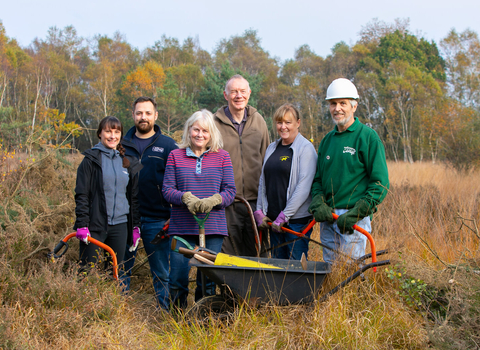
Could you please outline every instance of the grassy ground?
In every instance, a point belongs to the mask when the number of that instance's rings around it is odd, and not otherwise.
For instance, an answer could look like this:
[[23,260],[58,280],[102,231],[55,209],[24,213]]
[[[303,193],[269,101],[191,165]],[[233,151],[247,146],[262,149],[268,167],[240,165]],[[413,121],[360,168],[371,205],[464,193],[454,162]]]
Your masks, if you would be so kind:
[[[428,163],[418,164],[389,163],[391,190],[374,218],[373,233],[378,249],[389,248],[392,265],[367,272],[364,282],[358,279],[325,301],[301,306],[278,306],[271,304],[255,307],[244,304],[237,308],[226,318],[209,317],[206,323],[200,323],[182,313],[166,314],[156,309],[147,264],[140,266],[145,253],[140,253],[130,296],[122,295],[117,284],[100,273],[94,273],[81,281],[77,278],[75,265],[78,253],[78,242],[73,239],[65,257],[53,264],[45,256],[73,227],[75,170],[81,157],[72,155],[59,156],[52,153],[44,159],[4,152],[0,162],[0,248],[0,349],[86,349],[164,349],[319,349],[475,349],[480,345],[480,269],[478,219],[480,172],[459,173],[442,165]],[[350,273],[341,266],[336,266],[324,287],[333,286]],[[321,260],[321,249],[311,245],[311,260]]]

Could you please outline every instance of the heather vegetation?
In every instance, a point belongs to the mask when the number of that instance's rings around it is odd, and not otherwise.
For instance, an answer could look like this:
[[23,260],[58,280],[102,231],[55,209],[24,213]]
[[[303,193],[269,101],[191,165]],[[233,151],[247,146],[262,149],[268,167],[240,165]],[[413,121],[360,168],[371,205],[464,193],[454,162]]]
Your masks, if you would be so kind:
[[[389,249],[390,266],[366,273],[366,281],[356,280],[342,290],[325,301],[304,305],[282,306],[268,304],[257,307],[243,303],[226,317],[218,318],[213,315],[202,322],[181,313],[167,314],[156,309],[148,267],[143,252],[136,264],[131,295],[123,296],[117,283],[99,271],[82,280],[77,277],[78,242],[73,238],[65,256],[53,263],[46,255],[71,229],[74,216],[73,191],[76,167],[81,159],[80,154],[62,154],[57,150],[44,152],[36,158],[27,157],[24,152],[3,153],[2,169],[9,169],[0,186],[1,251],[0,256],[0,349],[87,348],[121,349],[126,348],[216,348],[220,349],[241,348],[343,348],[348,349],[441,348],[445,349],[474,348],[480,341],[480,276],[478,191],[474,185],[480,180],[479,171],[460,172],[450,167],[429,162],[417,163],[389,162],[392,186],[389,194],[374,219],[373,231],[378,249]],[[342,266],[335,266],[326,283],[324,292],[344,279],[351,273]],[[310,258],[321,261],[321,249],[312,244]],[[318,228],[313,234],[318,240]]]
[[[22,48],[0,28],[0,348],[11,349],[121,349],[125,348],[280,349],[330,348],[347,349],[474,349],[480,345],[480,260],[478,148],[479,104],[478,86],[480,42],[476,33],[451,31],[438,45],[409,33],[407,20],[388,24],[375,20],[364,26],[356,44],[338,43],[326,59],[317,55],[306,45],[299,47],[293,59],[281,62],[263,49],[255,31],[221,40],[212,54],[202,49],[192,38],[182,44],[173,38],[162,37],[154,46],[141,52],[129,45],[119,33],[113,37],[98,36],[89,40],[79,37],[73,27],[51,29],[45,39],[36,39],[28,48]],[[117,283],[100,271],[80,280],[77,275],[78,241],[72,239],[66,255],[53,263],[46,254],[72,230],[74,218],[74,186],[77,167],[82,158],[79,152],[97,142],[92,131],[104,115],[117,115],[130,127],[129,108],[135,96],[154,95],[159,105],[159,122],[165,132],[175,135],[191,112],[203,106],[213,110],[223,104],[222,86],[233,73],[240,73],[249,79],[253,92],[251,100],[271,125],[272,112],[286,101],[297,104],[303,115],[302,133],[317,143],[333,127],[324,100],[326,86],[340,75],[354,80],[362,99],[356,116],[379,132],[387,151],[391,188],[373,221],[373,233],[378,249],[389,249],[390,266],[367,272],[365,281],[358,279],[327,300],[306,305],[280,306],[269,303],[258,307],[245,303],[223,318],[212,316],[200,321],[182,313],[167,314],[157,310],[145,255],[140,249],[129,296],[123,295]],[[352,271],[335,265],[325,284],[325,290],[341,282]],[[310,259],[321,260],[323,254],[318,246],[312,245]],[[313,236],[318,239],[318,226]]]

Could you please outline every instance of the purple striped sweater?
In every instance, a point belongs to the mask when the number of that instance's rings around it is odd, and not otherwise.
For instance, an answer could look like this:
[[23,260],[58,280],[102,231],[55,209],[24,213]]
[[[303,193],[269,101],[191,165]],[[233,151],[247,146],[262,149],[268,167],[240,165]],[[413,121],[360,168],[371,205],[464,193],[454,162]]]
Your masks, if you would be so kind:
[[[168,157],[162,191],[165,199],[172,204],[172,210],[168,235],[198,235],[199,227],[196,221],[181,200],[184,193],[189,191],[200,199],[208,197],[218,193],[222,196],[222,204],[214,207],[205,223],[205,235],[213,234],[228,235],[224,208],[233,203],[236,192],[231,161],[228,152],[221,149],[217,152],[206,152],[199,158],[187,154],[187,149],[177,149],[172,151]],[[205,214],[198,214],[198,218],[204,218]]]

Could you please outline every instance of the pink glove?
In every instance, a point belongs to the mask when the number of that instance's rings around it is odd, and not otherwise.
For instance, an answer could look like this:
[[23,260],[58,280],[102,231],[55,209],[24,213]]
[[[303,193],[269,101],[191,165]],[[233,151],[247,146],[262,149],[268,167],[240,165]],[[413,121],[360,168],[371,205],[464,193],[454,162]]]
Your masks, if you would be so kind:
[[137,248],[141,237],[140,228],[138,227],[134,227],[133,230],[133,243],[129,250],[131,252],[135,251]]
[[272,229],[276,232],[282,232],[281,228],[284,224],[288,222],[282,210],[272,225]]
[[257,226],[259,226],[263,223],[263,219],[265,216],[262,210],[257,210],[253,213]]
[[91,237],[88,227],[84,227],[82,228],[78,228],[76,234],[76,238],[88,245],[89,244],[88,237]]
[[263,230],[267,230],[269,226],[268,223],[271,222],[271,219],[264,215],[262,211],[263,210],[257,210],[253,213],[256,222],[259,229]]

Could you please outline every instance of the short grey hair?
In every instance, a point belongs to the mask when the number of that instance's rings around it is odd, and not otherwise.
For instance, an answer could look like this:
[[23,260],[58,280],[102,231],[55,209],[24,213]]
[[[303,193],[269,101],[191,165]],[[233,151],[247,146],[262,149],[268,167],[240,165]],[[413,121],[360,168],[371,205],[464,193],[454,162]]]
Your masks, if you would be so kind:
[[210,151],[216,152],[223,147],[223,140],[220,132],[215,124],[213,116],[211,112],[205,109],[196,112],[186,121],[184,126],[184,130],[181,143],[177,145],[179,148],[184,149],[188,147],[192,148],[192,144],[190,136],[190,130],[193,125],[197,122],[203,127],[209,131],[211,140],[207,143],[207,148],[210,148]]
[[245,81],[247,84],[248,89],[250,90],[250,88],[248,80],[243,77],[243,76],[239,74],[236,74],[233,76],[227,81],[225,86],[224,91],[227,92],[228,86],[231,81],[234,80],[240,79]]
[[358,105],[358,101],[354,99],[349,99],[350,103],[353,109],[354,108]]

